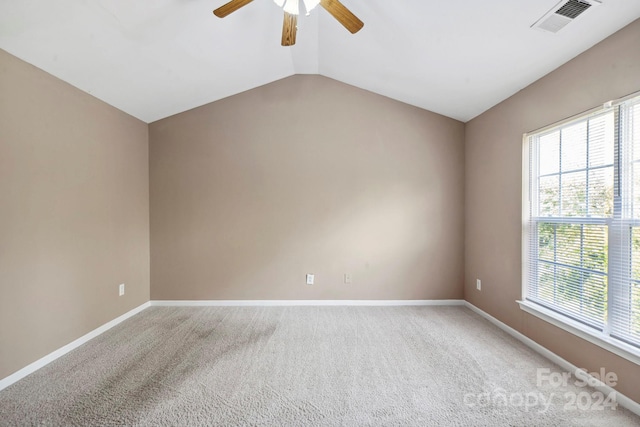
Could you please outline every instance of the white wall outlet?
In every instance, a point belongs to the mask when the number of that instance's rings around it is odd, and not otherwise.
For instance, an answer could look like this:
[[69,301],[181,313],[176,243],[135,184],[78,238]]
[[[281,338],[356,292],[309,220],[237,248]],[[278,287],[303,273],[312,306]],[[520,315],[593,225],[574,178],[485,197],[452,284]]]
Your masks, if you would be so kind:
[[349,284],[352,283],[352,279],[351,275],[352,274],[346,273],[344,275],[344,282],[345,284]]
[[482,280],[478,279],[476,281],[476,286],[477,290],[481,290],[481,281]]
[[124,283],[119,285],[119,296],[123,296],[125,293],[125,285]]
[[309,285],[313,285],[314,283],[314,274],[306,274],[306,284]]

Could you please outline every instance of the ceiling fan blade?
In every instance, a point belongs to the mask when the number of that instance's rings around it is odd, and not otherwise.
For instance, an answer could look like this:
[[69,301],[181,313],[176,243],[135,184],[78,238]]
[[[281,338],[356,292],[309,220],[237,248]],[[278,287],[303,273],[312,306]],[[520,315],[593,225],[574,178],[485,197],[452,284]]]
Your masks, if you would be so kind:
[[322,7],[326,10],[348,30],[352,33],[358,32],[365,24],[359,19],[348,9],[341,3],[337,0],[321,0],[320,3]]
[[214,15],[220,18],[222,18],[228,15],[246,5],[254,0],[233,0],[220,7],[213,11]]
[[281,42],[282,46],[290,46],[294,45],[296,41],[297,23],[297,15],[291,14],[284,12],[284,17],[282,35],[282,40]]

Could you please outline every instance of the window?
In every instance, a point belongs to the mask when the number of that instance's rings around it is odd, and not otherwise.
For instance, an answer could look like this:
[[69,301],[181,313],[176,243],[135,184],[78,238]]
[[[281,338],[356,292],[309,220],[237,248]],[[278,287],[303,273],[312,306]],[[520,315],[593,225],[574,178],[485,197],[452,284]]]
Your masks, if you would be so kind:
[[522,308],[575,332],[609,349],[622,350],[622,355],[636,362],[640,361],[640,96],[634,96],[526,135],[524,139],[524,160],[523,295]]

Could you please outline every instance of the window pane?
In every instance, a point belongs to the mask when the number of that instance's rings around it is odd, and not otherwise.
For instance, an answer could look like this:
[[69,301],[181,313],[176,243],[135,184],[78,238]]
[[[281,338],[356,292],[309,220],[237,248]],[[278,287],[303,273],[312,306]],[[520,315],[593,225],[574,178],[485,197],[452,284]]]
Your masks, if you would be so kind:
[[579,297],[578,290],[581,280],[581,274],[579,270],[560,266],[561,267],[557,267],[557,275],[558,277],[556,287],[556,302],[557,304],[571,308],[579,307]]
[[561,130],[561,171],[569,171],[579,169],[584,169],[586,166],[587,140],[587,122],[581,122],[565,128]]
[[[613,167],[608,167],[589,171],[588,200],[589,198],[588,209],[588,216],[593,217],[611,217],[613,214],[613,198],[614,190]],[[640,210],[640,202],[638,206]]]
[[586,172],[575,172],[575,173],[562,174],[562,197],[561,216],[565,217],[568,216],[586,216],[586,195],[587,183],[586,179],[587,175]]
[[540,259],[550,261],[554,261],[555,243],[555,226],[551,224],[545,223],[540,223],[538,226],[538,255]]
[[633,196],[632,200],[633,206],[633,218],[640,218],[640,161],[632,164],[632,175],[633,179],[632,186],[633,186],[632,191]]
[[631,263],[631,279],[635,281],[640,281],[640,227],[632,227],[632,234]]
[[614,161],[614,114],[612,110],[611,112],[596,117],[589,120],[589,167],[597,167],[607,165],[613,165]]
[[607,226],[601,225],[583,225],[583,261],[582,265],[585,269],[594,270],[606,274],[608,271],[608,233]]
[[630,171],[632,182],[630,185],[630,194],[625,195],[632,198],[630,201],[632,205],[632,211],[633,218],[640,219],[640,103],[629,107],[626,113],[622,132],[627,131],[626,134],[623,133],[629,141],[628,145],[631,151],[630,158]]
[[554,302],[555,284],[555,273],[554,275],[555,268],[552,264],[544,263],[538,263],[538,269],[537,298],[542,301],[548,303],[548,305],[552,306]]
[[567,267],[557,267],[557,277],[555,306],[561,309],[574,318],[597,327],[603,327],[605,317],[606,295],[606,276],[592,273],[586,273],[580,270]]
[[581,251],[582,229],[580,225],[567,224],[557,225],[556,240],[557,262],[567,265],[580,267],[582,263],[581,260],[582,249]]
[[[635,341],[640,342],[640,227],[631,227],[631,273],[629,295],[629,313],[623,317],[628,317],[628,325],[623,321],[619,323],[621,328],[629,330],[617,331],[628,339]],[[617,308],[624,310],[621,306]]]
[[537,272],[537,284],[530,294],[539,302],[565,313],[578,320],[599,328],[603,327],[606,314],[608,257],[607,253],[608,241],[607,225],[591,224],[560,224],[538,223]]
[[640,160],[640,103],[630,108],[630,112],[631,124],[627,138],[630,140],[630,144],[633,148],[633,153],[632,160]]
[[633,283],[632,286],[632,335],[640,341],[640,283]]
[[582,273],[578,270],[565,267],[558,267],[557,270],[556,299],[555,303],[559,306],[569,311],[573,314],[580,314],[580,285],[582,281]]
[[543,177],[539,179],[539,199],[538,216],[559,216],[559,201],[560,194],[559,189],[559,176],[549,176],[547,177]]
[[542,175],[559,172],[560,164],[560,150],[559,143],[560,131],[555,131],[551,133],[540,137],[538,142],[539,152],[539,174]]
[[587,318],[592,320],[596,325],[604,325],[606,318],[607,296],[607,276],[590,273],[585,273],[584,281],[582,291],[582,299],[581,314]]

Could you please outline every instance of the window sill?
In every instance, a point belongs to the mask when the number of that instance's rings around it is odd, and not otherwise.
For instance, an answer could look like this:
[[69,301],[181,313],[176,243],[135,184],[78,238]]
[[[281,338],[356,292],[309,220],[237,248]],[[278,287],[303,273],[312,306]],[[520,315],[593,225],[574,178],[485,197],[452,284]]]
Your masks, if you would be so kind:
[[555,312],[528,301],[517,301],[522,310],[541,319],[594,344],[634,363],[640,365],[640,350],[623,342],[599,333],[580,323],[567,318]]

